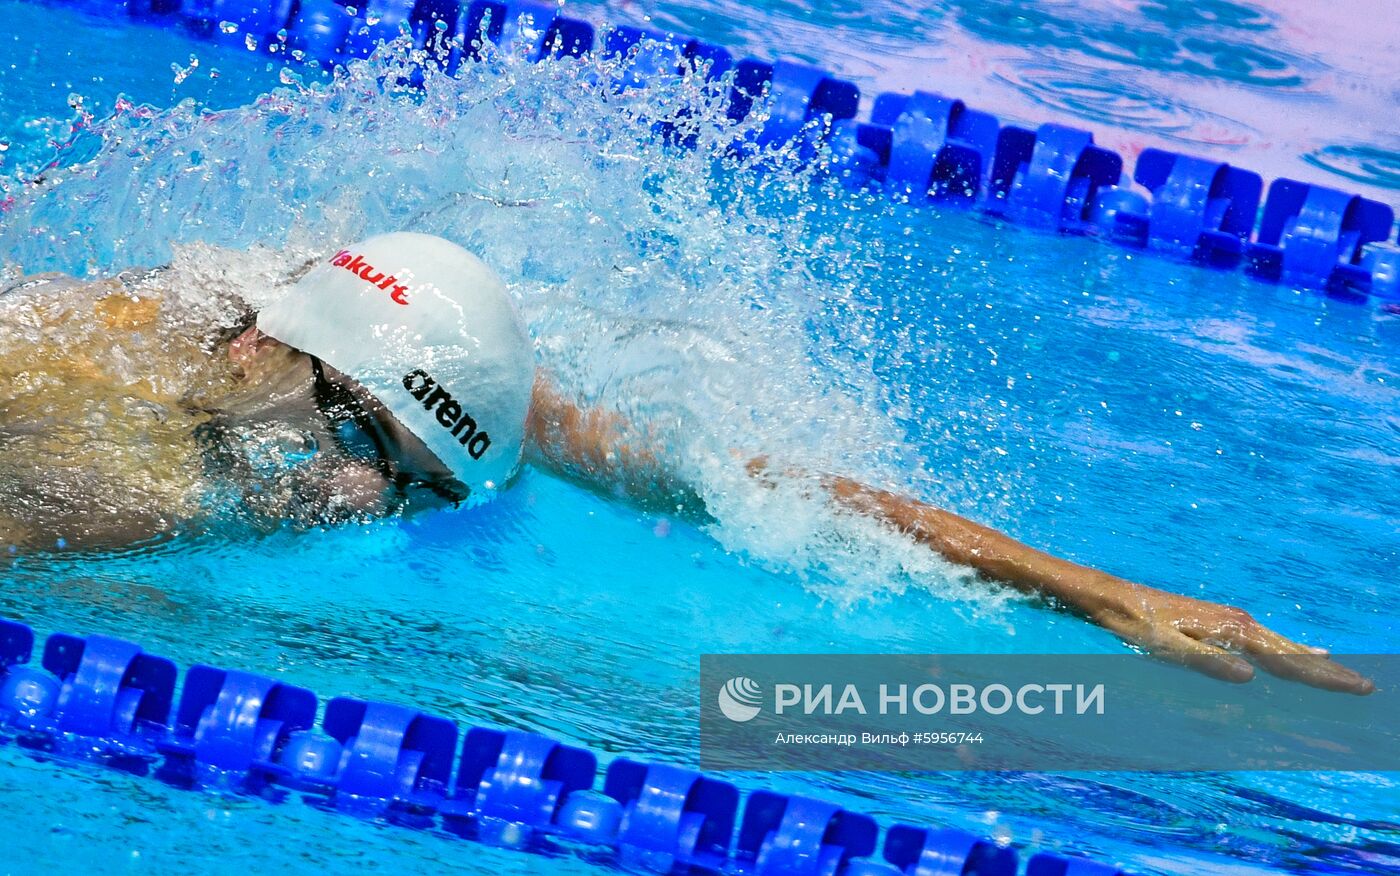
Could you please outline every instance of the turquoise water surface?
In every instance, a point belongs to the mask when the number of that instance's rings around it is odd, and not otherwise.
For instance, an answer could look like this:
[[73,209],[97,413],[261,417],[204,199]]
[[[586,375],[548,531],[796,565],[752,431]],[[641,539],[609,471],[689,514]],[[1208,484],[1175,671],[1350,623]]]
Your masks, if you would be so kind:
[[[409,703],[456,720],[539,730],[607,755],[696,763],[698,655],[709,652],[1121,652],[1120,641],[1075,619],[985,588],[884,531],[833,515],[798,491],[755,489],[726,462],[731,447],[900,489],[982,520],[1056,553],[1167,589],[1243,606],[1284,634],[1343,653],[1391,651],[1400,610],[1394,572],[1400,556],[1400,316],[1112,248],[852,194],[794,168],[717,167],[724,137],[702,92],[690,97],[702,149],[676,155],[651,134],[674,94],[611,95],[588,62],[467,68],[458,82],[431,77],[420,94],[392,93],[392,57],[330,80],[272,59],[152,30],[108,27],[70,11],[0,0],[1,256],[11,268],[99,274],[172,261],[196,283],[199,265],[238,264],[229,251],[260,244],[302,255],[372,232],[406,228],[444,234],[484,254],[510,283],[546,364],[579,396],[669,424],[674,462],[714,512],[707,526],[633,509],[528,468],[517,487],[486,507],[356,527],[255,537],[218,528],[121,554],[24,556],[3,569],[0,613],[39,628],[122,635],[170,658],[270,673],[318,691]],[[767,55],[791,46],[871,85],[897,87],[933,52],[996,113],[1077,120],[1135,142],[1207,142],[1336,184],[1327,167],[1395,202],[1394,140],[1353,120],[1348,108],[1388,100],[1380,91],[1351,90],[1347,63],[1306,41],[1309,24],[1231,4],[1100,3],[980,4],[744,6],[719,3],[578,6],[589,18],[655,22]],[[1027,848],[1082,854],[1145,874],[1384,873],[1400,867],[1400,783],[1390,774],[981,774],[736,776],[738,783],[824,796],[883,819],[957,826]],[[188,792],[96,767],[56,766],[0,745],[1,848],[26,850],[3,866],[149,872],[400,872],[444,865],[480,873],[600,871],[576,857],[540,858],[260,800]],[[1269,105],[1332,118],[1336,139],[1284,130]],[[1127,71],[1117,85],[1084,86],[1085,70]]]

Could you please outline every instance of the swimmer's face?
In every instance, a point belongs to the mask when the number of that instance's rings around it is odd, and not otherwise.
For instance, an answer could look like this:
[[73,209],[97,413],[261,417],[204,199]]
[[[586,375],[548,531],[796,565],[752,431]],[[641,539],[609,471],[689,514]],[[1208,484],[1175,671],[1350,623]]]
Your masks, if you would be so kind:
[[435,483],[452,481],[452,474],[420,439],[401,425],[378,399],[353,380],[322,362],[317,373],[312,357],[251,327],[229,344],[228,353],[245,382],[256,385],[258,392],[274,396],[277,408],[291,415],[313,412],[329,421],[340,430],[355,432],[369,450],[361,461],[381,463],[386,481],[405,483]]
[[318,418],[318,411],[311,383],[312,373],[310,357],[262,333],[254,326],[238,336],[228,345],[228,354],[240,387],[230,398],[224,399],[221,407],[246,415],[251,414],[261,419],[279,419],[299,427]]
[[228,353],[230,360],[247,372],[264,364],[270,359],[273,352],[277,350],[297,352],[258,330],[256,326],[252,326],[229,343]]

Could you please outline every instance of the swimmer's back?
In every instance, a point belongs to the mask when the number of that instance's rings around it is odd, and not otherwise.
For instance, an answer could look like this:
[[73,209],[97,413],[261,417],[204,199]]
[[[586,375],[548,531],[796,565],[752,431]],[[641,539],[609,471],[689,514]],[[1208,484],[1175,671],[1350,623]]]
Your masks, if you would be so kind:
[[96,546],[125,543],[166,532],[198,513],[201,458],[192,432],[207,416],[189,401],[215,391],[228,380],[222,357],[213,354],[222,330],[217,325],[189,331],[196,320],[181,312],[164,271],[91,282],[55,275],[25,278],[0,292],[0,541],[26,548]]

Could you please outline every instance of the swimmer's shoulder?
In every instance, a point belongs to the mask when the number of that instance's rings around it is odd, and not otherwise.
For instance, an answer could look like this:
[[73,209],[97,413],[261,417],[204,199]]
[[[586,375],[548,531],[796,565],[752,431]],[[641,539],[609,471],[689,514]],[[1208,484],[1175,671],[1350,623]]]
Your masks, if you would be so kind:
[[161,303],[158,296],[145,291],[165,269],[157,268],[138,272],[124,272],[113,277],[96,280],[85,280],[65,274],[53,272],[24,276],[0,288],[0,312],[10,318],[43,324],[72,318],[87,309],[99,327],[109,331],[139,331],[154,326],[159,316]]

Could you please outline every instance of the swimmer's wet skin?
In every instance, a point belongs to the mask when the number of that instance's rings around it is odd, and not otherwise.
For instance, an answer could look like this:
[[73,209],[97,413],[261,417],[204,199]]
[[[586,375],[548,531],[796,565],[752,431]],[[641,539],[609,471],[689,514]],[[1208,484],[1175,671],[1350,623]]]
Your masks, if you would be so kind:
[[[90,284],[54,277],[28,279],[0,295],[0,324],[28,326],[30,333],[0,334],[0,543],[26,550],[111,546],[168,535],[232,512],[263,527],[324,524],[482,501],[509,483],[524,457],[570,479],[635,504],[705,511],[694,490],[668,468],[645,423],[633,423],[614,412],[580,407],[534,369],[530,344],[500,279],[476,257],[439,237],[402,233],[375,237],[337,252],[305,273],[288,294],[255,316],[245,313],[213,328],[170,333],[159,312],[160,271]],[[873,518],[987,580],[1040,596],[1159,656],[1233,683],[1251,680],[1254,662],[1276,675],[1332,690],[1367,695],[1373,683],[1311,648],[1270,631],[1240,609],[1156,590],[1047,554],[946,510],[837,475],[815,476],[736,451],[736,462],[761,484],[800,475],[843,511]],[[44,325],[96,315],[95,340],[127,345],[111,361],[43,341]],[[151,376],[173,373],[193,374],[183,385]]]

